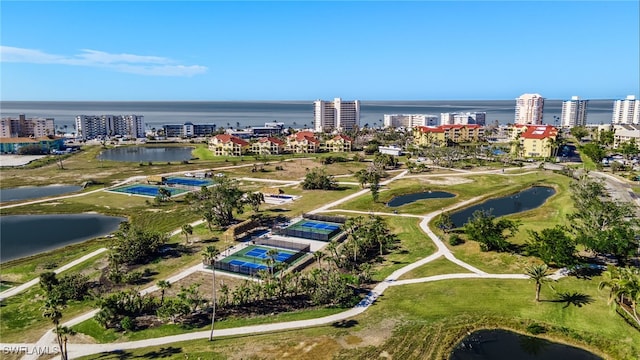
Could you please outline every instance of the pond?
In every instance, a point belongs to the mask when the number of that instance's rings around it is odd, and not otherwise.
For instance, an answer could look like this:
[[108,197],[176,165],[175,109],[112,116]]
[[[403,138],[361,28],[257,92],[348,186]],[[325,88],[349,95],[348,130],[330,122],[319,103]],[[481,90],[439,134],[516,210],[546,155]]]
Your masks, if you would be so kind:
[[510,331],[502,330],[481,330],[472,333],[463,339],[454,349],[448,360],[511,360],[515,359],[522,360],[596,360],[602,358],[585,350],[571,346],[552,342],[544,339],[518,334]]
[[497,217],[527,211],[537,208],[543,204],[550,197],[555,193],[555,189],[549,187],[539,186],[534,186],[518,193],[503,197],[492,199],[484,202],[480,204],[469,207],[451,214],[451,219],[456,227],[461,227],[472,217],[473,213],[477,210],[491,211],[491,214]]
[[438,191],[427,191],[425,192],[415,193],[403,195],[395,197],[387,203],[387,206],[392,207],[396,207],[400,206],[420,200],[426,199],[437,198],[452,198],[456,195],[448,192]]
[[125,218],[92,214],[57,214],[53,215],[12,215],[0,217],[0,262],[5,262],[11,260],[33,255],[109,234],[118,229],[119,225]]
[[65,194],[75,192],[81,190],[82,186],[66,185],[53,185],[51,186],[31,186],[12,188],[0,189],[0,202],[14,201],[19,200],[34,199]]
[[99,160],[106,160],[124,162],[172,162],[188,160],[192,158],[192,152],[193,148],[189,147],[150,147],[127,146],[123,147],[119,147],[102,151],[98,157]]

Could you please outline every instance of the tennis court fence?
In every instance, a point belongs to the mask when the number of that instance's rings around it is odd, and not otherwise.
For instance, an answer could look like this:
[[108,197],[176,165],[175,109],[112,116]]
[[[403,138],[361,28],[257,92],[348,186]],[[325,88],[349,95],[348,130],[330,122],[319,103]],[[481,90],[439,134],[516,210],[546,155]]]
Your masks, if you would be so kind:
[[330,239],[341,231],[340,229],[336,229],[328,233],[296,229],[297,228],[287,228],[283,229],[275,230],[275,234],[278,235],[296,237],[309,239],[313,240],[324,241],[326,242],[331,240]]
[[[232,264],[220,261],[216,261],[214,264],[214,268],[220,270],[238,273],[246,275],[255,276],[261,269],[253,267],[246,266],[232,265]],[[266,270],[269,271],[269,269],[267,266]],[[210,264],[204,264],[210,266]]]
[[285,249],[294,250],[300,252],[310,252],[310,244],[303,244],[287,241],[268,238],[259,238],[254,241],[256,245],[263,245],[276,247]]
[[304,219],[320,221],[337,223],[342,224],[346,223],[347,217],[343,216],[334,216],[330,215],[314,214],[304,213],[302,216]]

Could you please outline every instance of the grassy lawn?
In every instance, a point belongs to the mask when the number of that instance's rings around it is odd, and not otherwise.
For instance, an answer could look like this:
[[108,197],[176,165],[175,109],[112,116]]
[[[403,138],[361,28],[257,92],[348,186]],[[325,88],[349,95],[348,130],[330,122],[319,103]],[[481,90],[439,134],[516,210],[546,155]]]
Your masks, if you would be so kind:
[[[40,287],[36,285],[23,293],[3,300],[0,316],[0,341],[5,342],[34,342],[40,338],[48,329],[52,328],[51,322],[42,316],[42,307],[44,303],[44,291]],[[92,301],[79,302],[75,301],[71,301],[63,311],[63,318],[61,322],[67,321],[92,309],[94,305]]]
[[[72,327],[78,332],[90,336],[100,343],[132,341],[181,334],[187,332],[192,332],[206,330],[210,329],[210,324],[198,327],[176,324],[169,324],[138,331],[123,333],[110,329],[106,330],[95,321],[91,319]],[[323,308],[321,309],[316,309],[278,314],[259,316],[248,318],[238,318],[216,321],[215,328],[222,329],[262,324],[302,320],[327,316],[344,311],[344,309],[334,308]]]
[[[132,357],[165,354],[170,359],[198,358],[205,359],[247,358],[336,359],[373,359],[384,353],[395,359],[420,359],[447,358],[451,347],[466,333],[475,329],[501,327],[525,333],[528,324],[537,323],[545,327],[547,332],[541,336],[551,340],[580,346],[612,359],[636,359],[640,354],[640,334],[624,322],[606,303],[606,294],[597,290],[598,277],[588,281],[568,277],[553,285],[558,291],[574,291],[587,295],[589,302],[580,307],[559,302],[534,302],[534,283],[524,280],[503,280],[481,279],[455,280],[392,287],[365,313],[348,321],[346,326],[336,324],[292,331],[218,339],[212,344],[204,339],[126,351],[123,355]],[[552,300],[555,294],[546,285],[542,292],[542,300]],[[101,356],[105,359],[121,359],[121,353]]]
[[399,248],[384,257],[384,262],[377,264],[374,268],[374,273],[373,277],[374,281],[381,281],[394,271],[418,260],[430,255],[435,252],[436,248],[432,241],[423,233],[419,227],[420,219],[413,218],[397,217],[384,217],[392,233],[397,234],[400,241]]
[[468,270],[455,264],[443,257],[437,259],[419,267],[401,276],[400,279],[407,279],[420,278],[443,274],[460,273],[468,273]]
[[102,247],[105,247],[109,244],[107,239],[102,238],[67,246],[63,248],[45,253],[15,260],[4,263],[0,269],[0,277],[3,282],[7,282],[15,284],[20,284],[33,279],[43,272],[50,271],[45,267],[52,267],[52,269],[62,266],[70,262]]
[[[512,176],[490,175],[455,176],[456,177],[436,176],[415,177],[396,181],[390,184],[380,192],[379,201],[375,204],[370,196],[363,196],[342,204],[339,208],[349,210],[391,212],[396,210],[400,213],[417,214],[426,214],[478,196],[488,197],[498,197],[505,194],[512,193],[536,184],[559,181],[560,176],[549,172],[531,171],[526,173]],[[392,208],[385,205],[396,196],[426,191],[443,191],[455,194],[455,198],[431,199],[419,200],[415,202]]]

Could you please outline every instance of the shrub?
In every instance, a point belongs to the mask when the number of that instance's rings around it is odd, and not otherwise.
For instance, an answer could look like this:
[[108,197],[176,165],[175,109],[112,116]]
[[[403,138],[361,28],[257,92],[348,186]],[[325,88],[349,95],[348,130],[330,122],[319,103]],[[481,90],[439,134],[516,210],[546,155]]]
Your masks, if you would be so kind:
[[464,243],[464,241],[459,235],[455,234],[454,234],[450,236],[449,240],[449,244],[452,246],[460,245],[460,244]]
[[128,316],[124,316],[120,322],[121,328],[124,330],[131,330],[134,328],[134,324],[132,319]]
[[536,323],[531,323],[533,324],[528,325],[526,329],[531,334],[536,335],[544,333],[547,331],[545,327],[541,325]]

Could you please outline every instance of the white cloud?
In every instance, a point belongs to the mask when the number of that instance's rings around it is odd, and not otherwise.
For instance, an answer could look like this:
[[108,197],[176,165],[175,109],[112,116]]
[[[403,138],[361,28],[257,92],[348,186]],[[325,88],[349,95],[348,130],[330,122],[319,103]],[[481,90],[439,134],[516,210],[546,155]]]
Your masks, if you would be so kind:
[[198,65],[182,65],[171,59],[157,56],[144,56],[132,54],[113,54],[97,50],[85,49],[81,50],[81,53],[69,56],[50,54],[38,50],[4,46],[0,46],[0,62],[7,62],[45,64],[60,64],[76,66],[84,66],[104,68],[110,69],[114,71],[135,74],[157,76],[191,76],[203,73],[207,71],[207,67]]

